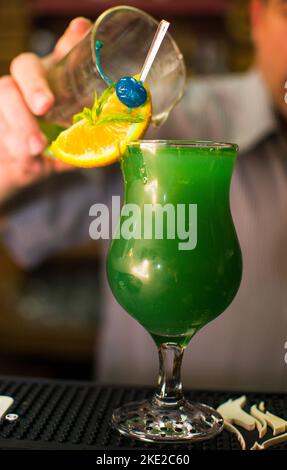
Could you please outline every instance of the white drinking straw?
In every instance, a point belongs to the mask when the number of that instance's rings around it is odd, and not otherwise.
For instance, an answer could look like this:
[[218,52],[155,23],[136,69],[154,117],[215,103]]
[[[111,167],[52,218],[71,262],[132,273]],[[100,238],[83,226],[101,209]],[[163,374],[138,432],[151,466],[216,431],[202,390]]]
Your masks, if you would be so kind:
[[166,33],[170,23],[165,20],[161,20],[159,24],[151,45],[148,52],[143,66],[140,75],[140,81],[144,82],[145,81],[148,74],[153,63],[157,53]]

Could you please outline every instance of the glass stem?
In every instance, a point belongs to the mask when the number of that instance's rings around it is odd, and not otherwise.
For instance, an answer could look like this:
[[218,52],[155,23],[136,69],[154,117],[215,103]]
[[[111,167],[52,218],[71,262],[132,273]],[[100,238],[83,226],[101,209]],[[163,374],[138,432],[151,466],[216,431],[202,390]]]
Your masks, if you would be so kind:
[[158,389],[153,399],[154,404],[158,406],[173,406],[177,404],[179,400],[183,399],[181,377],[181,367],[184,349],[178,345],[169,343],[165,343],[159,346],[159,372]]

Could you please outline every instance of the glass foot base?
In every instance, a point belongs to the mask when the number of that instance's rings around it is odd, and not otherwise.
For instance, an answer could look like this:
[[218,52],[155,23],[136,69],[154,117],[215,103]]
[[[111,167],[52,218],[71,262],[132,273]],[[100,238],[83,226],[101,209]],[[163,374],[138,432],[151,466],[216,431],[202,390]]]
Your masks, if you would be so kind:
[[123,406],[115,410],[112,417],[112,421],[115,428],[122,434],[142,441],[163,443],[168,442],[174,443],[185,442],[193,442],[205,440],[214,437],[222,431],[224,424],[223,418],[212,408],[202,404],[192,403],[184,399],[173,405],[164,406],[158,406],[155,400],[146,400],[139,402],[133,402]]

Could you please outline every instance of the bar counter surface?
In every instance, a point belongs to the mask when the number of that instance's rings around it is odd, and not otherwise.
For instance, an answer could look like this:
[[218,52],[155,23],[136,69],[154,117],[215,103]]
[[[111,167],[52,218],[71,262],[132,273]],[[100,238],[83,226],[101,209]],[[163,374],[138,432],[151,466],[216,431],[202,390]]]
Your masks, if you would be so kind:
[[[14,403],[2,417],[0,421],[0,450],[24,449],[31,450],[104,450],[108,451],[121,450],[166,450],[240,450],[240,445],[235,434],[225,431],[213,439],[194,444],[150,444],[130,439],[119,434],[111,425],[111,416],[114,409],[124,403],[152,396],[154,389],[149,387],[137,386],[133,387],[127,386],[105,385],[89,382],[52,381],[44,379],[0,376],[0,395],[6,395],[14,398]],[[246,393],[248,406],[264,401],[266,409],[277,416],[287,420],[287,394],[270,394]],[[234,399],[244,394],[242,391],[237,393],[201,391],[190,392],[185,390],[186,397],[193,401],[201,402],[216,408],[230,398]],[[258,431],[246,432],[240,428],[249,448],[258,438]],[[276,449],[287,450],[287,442],[276,446]],[[272,437],[272,430],[269,430],[264,440]]]

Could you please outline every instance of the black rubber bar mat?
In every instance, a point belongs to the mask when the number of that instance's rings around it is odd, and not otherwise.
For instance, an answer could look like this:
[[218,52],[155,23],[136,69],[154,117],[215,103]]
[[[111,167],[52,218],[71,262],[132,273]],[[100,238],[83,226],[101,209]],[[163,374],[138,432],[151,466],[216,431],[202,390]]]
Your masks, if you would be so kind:
[[[0,449],[7,449],[96,450],[124,450],[133,449],[142,450],[146,449],[211,450],[236,450],[241,449],[236,436],[224,430],[217,438],[199,443],[193,444],[148,444],[122,436],[111,427],[111,417],[113,409],[126,402],[143,399],[152,396],[154,390],[148,387],[140,387],[100,385],[92,382],[67,382],[38,379],[7,377],[0,377],[0,395],[9,395],[15,400],[8,413],[18,415],[18,419],[9,421],[4,417],[0,422]],[[248,405],[257,404],[264,400],[267,411],[287,420],[287,395],[279,394],[263,394],[247,393]],[[185,392],[186,397],[192,400],[207,404],[215,408],[230,398],[236,398],[243,393],[209,392]],[[255,431],[243,436],[251,443],[256,441]],[[287,442],[276,447],[287,451]],[[267,437],[273,437],[271,432]]]

